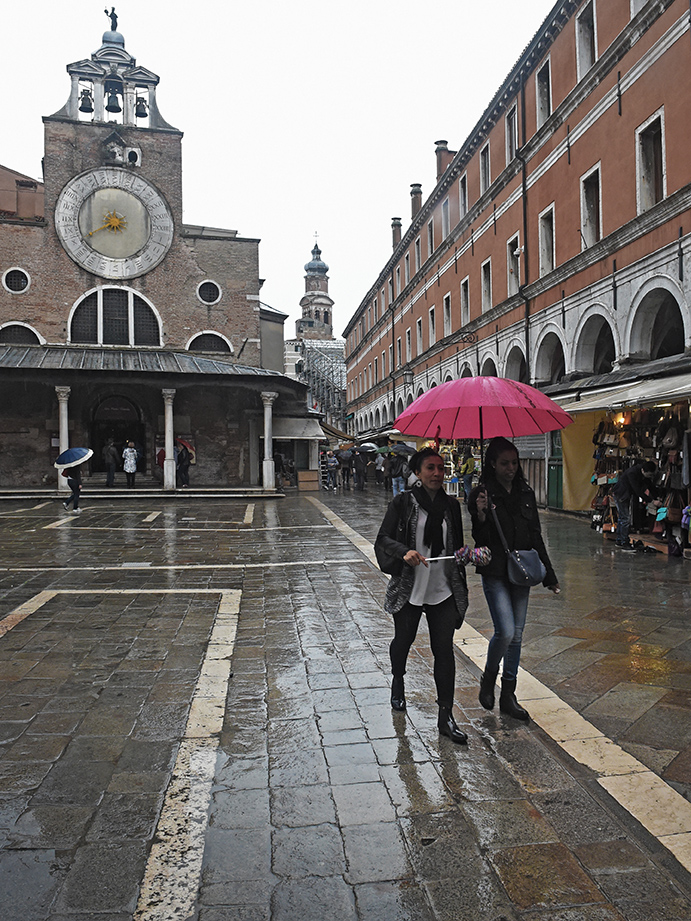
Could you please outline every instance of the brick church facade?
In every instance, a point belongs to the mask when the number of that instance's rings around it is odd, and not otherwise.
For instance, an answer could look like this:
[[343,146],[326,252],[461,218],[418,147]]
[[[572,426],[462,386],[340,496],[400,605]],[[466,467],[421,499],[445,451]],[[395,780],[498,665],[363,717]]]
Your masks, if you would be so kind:
[[163,120],[156,102],[157,75],[136,64],[114,22],[92,57],[67,66],[72,88],[65,107],[45,119],[45,147],[43,184],[0,166],[0,422],[3,444],[0,468],[3,485],[23,486],[55,483],[53,462],[58,452],[71,445],[86,445],[95,450],[87,474],[103,470],[102,449],[112,438],[118,447],[131,438],[139,446],[141,474],[153,474],[165,488],[175,489],[174,444],[178,436],[194,446],[194,479],[198,485],[273,487],[271,439],[275,419],[282,418],[282,432],[314,442],[313,449],[301,455],[308,466],[320,434],[318,424],[307,415],[305,386],[283,375],[283,314],[261,304],[257,239],[241,237],[236,231],[187,225],[183,222],[181,132]]

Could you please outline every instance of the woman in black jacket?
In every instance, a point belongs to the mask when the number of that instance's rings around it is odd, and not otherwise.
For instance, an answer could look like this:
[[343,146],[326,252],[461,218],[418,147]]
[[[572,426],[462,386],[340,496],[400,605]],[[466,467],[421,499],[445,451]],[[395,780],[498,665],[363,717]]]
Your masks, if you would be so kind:
[[493,438],[488,447],[482,471],[481,484],[471,492],[468,506],[471,514],[473,536],[476,544],[488,546],[493,554],[488,566],[476,567],[482,578],[483,588],[495,630],[489,644],[485,669],[481,679],[479,701],[487,710],[494,707],[494,690],[500,664],[503,658],[502,685],[499,710],[517,719],[528,721],[529,713],[518,704],[515,695],[523,632],[526,618],[530,588],[513,584],[508,579],[506,555],[492,512],[493,507],[510,551],[536,549],[546,569],[543,585],[555,593],[559,593],[559,585],[542,538],[535,494],[525,480],[515,445],[504,438]]
[[400,493],[390,503],[375,543],[375,550],[381,570],[392,575],[385,597],[384,609],[394,618],[395,634],[390,649],[392,672],[391,705],[394,710],[405,710],[404,678],[408,654],[416,635],[422,612],[426,613],[434,662],[434,673],[439,711],[438,726],[440,733],[460,744],[467,742],[467,736],[456,724],[452,713],[455,681],[454,631],[462,625],[468,601],[465,571],[453,560],[428,563],[427,557],[450,556],[464,545],[460,505],[443,491],[444,461],[434,449],[427,448],[413,455],[409,464],[419,481],[411,491]]

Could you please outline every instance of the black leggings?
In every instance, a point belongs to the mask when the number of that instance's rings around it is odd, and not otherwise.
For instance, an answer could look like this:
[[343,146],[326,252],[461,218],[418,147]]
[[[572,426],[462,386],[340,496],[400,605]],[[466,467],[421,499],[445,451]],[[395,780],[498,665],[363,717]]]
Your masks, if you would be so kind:
[[417,606],[407,603],[394,616],[395,634],[390,646],[392,673],[394,677],[402,677],[405,673],[408,654],[416,636],[423,609],[427,615],[430,643],[434,658],[434,677],[437,690],[437,701],[440,706],[452,707],[453,703],[455,683],[455,658],[453,646],[453,640],[458,614],[453,596],[449,597],[437,605]]

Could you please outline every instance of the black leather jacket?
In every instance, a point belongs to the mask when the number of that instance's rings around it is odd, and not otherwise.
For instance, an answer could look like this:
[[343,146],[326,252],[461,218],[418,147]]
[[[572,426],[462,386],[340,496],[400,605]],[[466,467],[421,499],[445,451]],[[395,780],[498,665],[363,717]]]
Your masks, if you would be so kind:
[[542,584],[546,587],[557,584],[558,581],[543,541],[534,491],[525,482],[515,480],[510,494],[492,479],[486,486],[476,487],[469,496],[468,507],[472,520],[472,534],[477,546],[488,546],[492,553],[492,561],[486,566],[477,568],[478,574],[508,580],[506,554],[490,510],[487,511],[484,523],[478,521],[476,500],[478,493],[486,487],[510,550],[536,549],[547,571]]
[[[384,610],[393,615],[409,600],[414,585],[415,569],[402,561],[409,549],[415,549],[419,506],[414,500],[412,492],[407,491],[395,497],[389,505],[375,542],[375,551],[381,570],[392,575],[385,597]],[[462,623],[468,604],[468,595],[465,569],[451,559],[433,565],[443,565],[451,587],[459,618],[458,627]],[[444,555],[451,555],[463,546],[463,532],[460,506],[456,500],[451,499],[448,512],[445,517],[447,525],[447,537]]]

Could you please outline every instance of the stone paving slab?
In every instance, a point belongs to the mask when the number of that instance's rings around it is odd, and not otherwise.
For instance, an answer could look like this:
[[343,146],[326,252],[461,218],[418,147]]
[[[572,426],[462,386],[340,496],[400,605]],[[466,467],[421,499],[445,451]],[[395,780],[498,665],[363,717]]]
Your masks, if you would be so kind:
[[[556,746],[535,724],[519,725],[477,704],[477,664],[489,627],[477,579],[472,575],[467,656],[458,651],[457,719],[469,728],[469,746],[455,746],[436,732],[431,653],[424,625],[410,658],[406,714],[393,713],[388,705],[390,621],[381,610],[385,580],[368,562],[386,498],[375,491],[362,496],[297,497],[253,508],[241,503],[165,505],[165,528],[153,508],[115,502],[50,529],[55,509],[4,510],[0,518],[0,618],[9,614],[0,643],[0,888],[4,894],[2,921],[125,921],[261,919],[426,919],[569,921],[687,920],[691,915],[690,879],[670,855],[691,856],[691,842],[682,827],[663,847],[606,793],[635,758],[656,797],[674,789],[659,775],[676,764],[676,790],[686,790],[685,747],[671,715],[689,708],[683,659],[668,657],[686,642],[682,605],[655,604],[655,579],[643,610],[630,583],[643,578],[630,559],[610,559],[584,523],[545,516],[545,529],[565,590],[559,605],[534,593],[527,632],[539,682],[522,681],[532,709],[547,692],[568,698],[573,717],[557,703],[542,708],[572,753]],[[613,651],[577,648],[581,643],[612,642],[604,633],[636,638]],[[581,766],[582,724],[592,725],[593,765]],[[617,747],[606,734],[606,719],[623,720]],[[658,771],[641,761],[641,751],[656,752]],[[671,581],[686,593],[682,570],[670,569]],[[655,713],[671,711],[656,733]],[[578,678],[581,695],[561,688]]]

